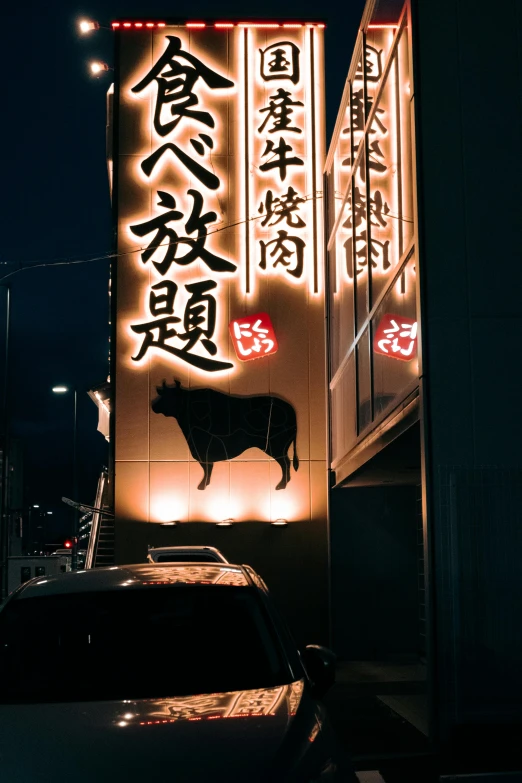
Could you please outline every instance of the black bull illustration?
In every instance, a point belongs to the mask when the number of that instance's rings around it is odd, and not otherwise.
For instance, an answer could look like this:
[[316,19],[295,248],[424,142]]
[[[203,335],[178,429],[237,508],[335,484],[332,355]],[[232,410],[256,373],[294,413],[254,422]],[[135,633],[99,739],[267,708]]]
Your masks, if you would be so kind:
[[290,479],[290,459],[287,453],[293,443],[293,467],[297,472],[299,464],[296,448],[297,427],[295,410],[291,404],[273,395],[253,396],[230,395],[210,389],[185,389],[178,380],[171,386],[162,381],[164,385],[157,387],[158,396],[151,403],[152,410],[156,413],[176,418],[188,444],[192,457],[199,462],[205,474],[197,489],[203,490],[208,486],[215,462],[231,459],[238,456],[249,448],[257,447],[277,461],[282,471],[282,477],[275,489],[284,489]]

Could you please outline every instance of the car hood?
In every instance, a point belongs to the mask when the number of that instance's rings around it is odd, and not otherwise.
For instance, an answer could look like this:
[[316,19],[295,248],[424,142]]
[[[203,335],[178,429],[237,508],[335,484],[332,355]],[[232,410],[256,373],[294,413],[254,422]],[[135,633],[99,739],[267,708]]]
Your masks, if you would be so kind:
[[292,772],[319,731],[320,717],[316,703],[307,695],[302,681],[272,688],[180,697],[168,699],[42,704],[0,704],[0,767],[2,778],[10,783],[46,783],[57,780],[92,781],[178,781],[236,781],[299,780]]

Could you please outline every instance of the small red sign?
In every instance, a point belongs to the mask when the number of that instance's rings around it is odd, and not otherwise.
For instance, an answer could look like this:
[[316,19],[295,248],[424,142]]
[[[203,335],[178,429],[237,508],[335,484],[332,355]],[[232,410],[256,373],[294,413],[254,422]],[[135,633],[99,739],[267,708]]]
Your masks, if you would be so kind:
[[409,361],[416,357],[417,349],[417,321],[407,317],[391,314],[385,314],[382,318],[376,331],[374,336],[373,345],[374,352],[404,361]]
[[269,316],[265,313],[258,313],[253,315],[233,320],[228,326],[237,356],[242,361],[247,361],[264,357],[273,354],[278,350],[278,346],[274,330]]

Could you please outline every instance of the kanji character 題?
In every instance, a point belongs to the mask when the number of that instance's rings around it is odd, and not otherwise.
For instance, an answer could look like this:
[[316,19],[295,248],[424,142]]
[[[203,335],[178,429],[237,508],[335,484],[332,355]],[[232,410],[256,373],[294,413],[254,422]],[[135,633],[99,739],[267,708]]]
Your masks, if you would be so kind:
[[[172,281],[163,281],[152,286],[149,297],[149,310],[152,316],[167,313],[163,316],[145,323],[130,325],[133,332],[144,337],[137,355],[132,357],[134,361],[140,361],[151,348],[157,348],[175,356],[187,363],[204,371],[213,372],[233,368],[232,363],[210,358],[217,354],[217,347],[212,339],[216,324],[216,298],[209,293],[217,287],[217,282],[210,280],[185,285],[186,291],[190,294],[184,309],[183,320],[174,314],[174,304],[178,286]],[[200,346],[205,350],[207,354],[196,353],[192,350]],[[179,347],[170,341],[180,341],[186,345]],[[164,294],[155,293],[163,288]],[[182,323],[184,332],[177,325]]]

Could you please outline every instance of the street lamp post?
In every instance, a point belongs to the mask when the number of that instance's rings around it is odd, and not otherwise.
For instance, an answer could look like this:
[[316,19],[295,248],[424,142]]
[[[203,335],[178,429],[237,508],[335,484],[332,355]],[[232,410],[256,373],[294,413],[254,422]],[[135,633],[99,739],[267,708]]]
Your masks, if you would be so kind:
[[[78,470],[77,447],[77,390],[75,386],[72,390],[74,398],[73,439],[73,499],[78,503]],[[72,561],[71,566],[73,571],[77,569],[78,553],[77,541],[78,537],[79,517],[79,512],[77,508],[73,509],[73,536]],[[65,394],[71,391],[68,386],[59,385],[52,388],[53,393],[60,394]]]
[[9,547],[9,524],[7,504],[8,500],[7,484],[8,474],[9,430],[9,367],[10,327],[11,292],[9,286],[3,286],[6,291],[6,315],[5,338],[4,371],[4,381],[1,422],[2,444],[2,460],[0,502],[0,602],[7,596],[7,578]]

